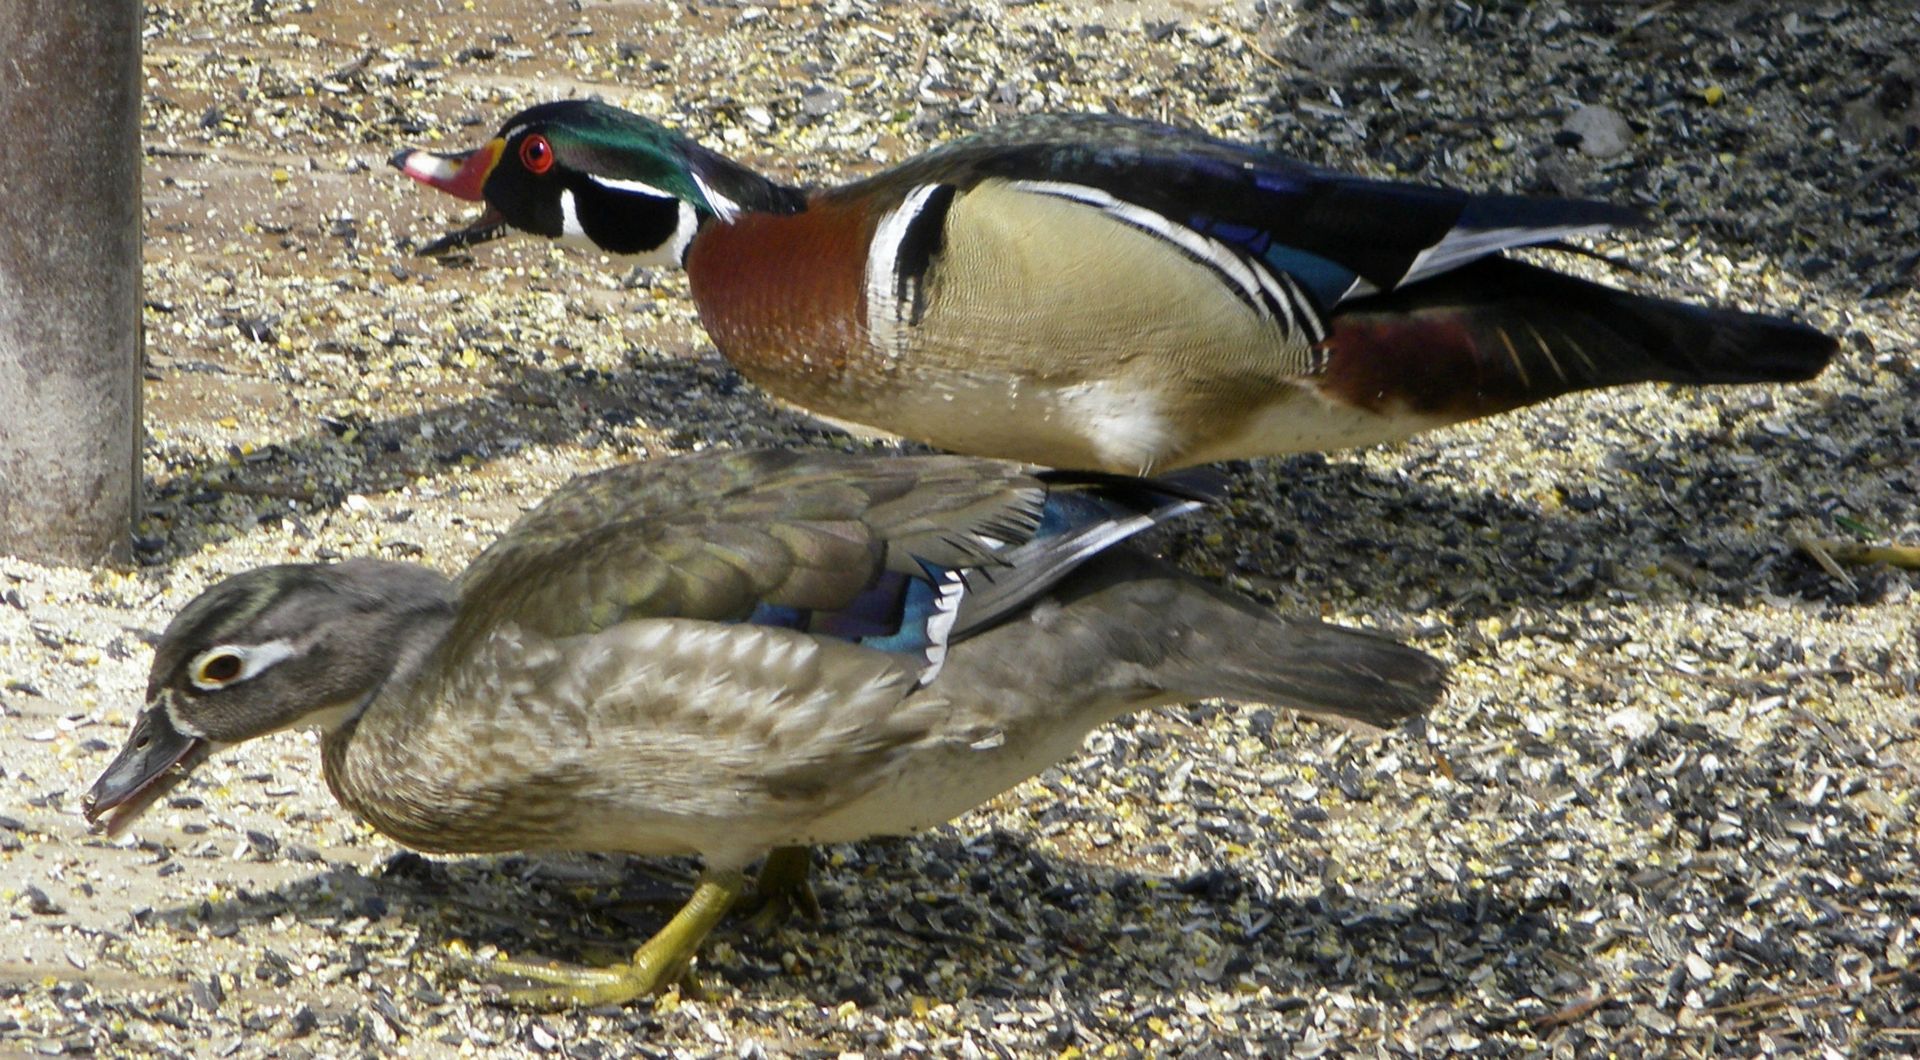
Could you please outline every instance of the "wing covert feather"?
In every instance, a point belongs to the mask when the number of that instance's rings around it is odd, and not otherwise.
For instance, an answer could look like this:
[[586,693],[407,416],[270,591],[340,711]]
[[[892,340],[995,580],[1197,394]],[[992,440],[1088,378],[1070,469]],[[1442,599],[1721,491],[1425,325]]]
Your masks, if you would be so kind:
[[829,453],[759,451],[717,453],[617,467],[575,480],[533,509],[460,577],[461,613],[452,638],[456,651],[468,649],[489,631],[509,623],[552,638],[596,632],[638,617],[740,621],[762,603],[827,612],[845,605],[888,569],[917,573],[920,559],[955,567],[992,561],[991,544],[1022,542],[1035,531],[1048,488],[1020,466],[965,458],[921,457],[876,461]]

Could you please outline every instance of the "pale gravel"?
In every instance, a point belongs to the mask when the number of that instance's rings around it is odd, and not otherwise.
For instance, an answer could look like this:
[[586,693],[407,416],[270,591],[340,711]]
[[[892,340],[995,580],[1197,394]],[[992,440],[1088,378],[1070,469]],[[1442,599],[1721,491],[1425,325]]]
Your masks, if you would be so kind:
[[[480,0],[471,6],[182,1],[147,13],[148,515],[133,573],[48,568],[0,558],[0,781],[0,1053],[133,1055],[1205,1055],[1904,1055],[1919,1037],[1910,960],[1920,916],[1913,805],[1920,612],[1913,572],[1854,568],[1845,586],[1793,546],[1803,536],[1920,543],[1915,190],[1911,94],[1920,21],[1901,3],[1752,5],[1464,4],[721,5]],[[703,954],[705,995],[592,1013],[517,1012],[461,979],[461,954],[607,959],[657,927],[692,866],[600,858],[419,859],[352,821],[323,791],[311,735],[276,736],[221,757],[120,843],[88,836],[77,803],[139,707],[151,631],[212,580],[259,563],[378,553],[455,569],[559,481],[609,463],[712,445],[858,445],[768,405],[724,366],[698,327],[683,281],[522,241],[443,267],[405,253],[464,214],[382,166],[403,143],[473,144],[517,106],[593,90],[792,179],[829,180],[900,158],[1012,109],[1103,107],[1201,125],[1329,164],[1485,188],[1561,188],[1640,204],[1661,223],[1602,249],[1648,268],[1617,283],[1795,313],[1846,338],[1841,363],[1811,386],[1596,394],[1378,449],[1242,465],[1231,505],[1167,536],[1168,551],[1287,608],[1392,631],[1454,663],[1454,690],[1430,721],[1379,741],[1208,704],[1144,717],[1096,733],[1084,755],[928,837],[832,849],[820,878],[826,919],[758,938],[728,924]],[[1637,127],[1628,154],[1600,164],[1551,137],[1580,102],[1610,105]]]

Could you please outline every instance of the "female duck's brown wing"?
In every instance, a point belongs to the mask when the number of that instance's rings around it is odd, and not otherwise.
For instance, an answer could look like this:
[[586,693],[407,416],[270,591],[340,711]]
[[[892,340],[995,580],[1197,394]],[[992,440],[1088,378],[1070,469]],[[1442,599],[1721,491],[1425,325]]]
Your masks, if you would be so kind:
[[1015,465],[960,457],[867,458],[840,454],[760,451],[710,454],[619,467],[575,480],[531,512],[471,565],[459,580],[460,610],[452,640],[456,653],[505,624],[552,638],[596,632],[632,618],[687,618],[782,627],[896,652],[921,654],[994,623],[1102,549],[1198,503],[1190,486],[1035,472]]

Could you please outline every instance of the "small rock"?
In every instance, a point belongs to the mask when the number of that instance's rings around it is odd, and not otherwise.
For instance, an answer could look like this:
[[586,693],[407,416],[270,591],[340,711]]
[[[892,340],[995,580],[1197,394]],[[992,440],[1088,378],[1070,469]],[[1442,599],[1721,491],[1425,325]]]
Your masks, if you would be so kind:
[[65,913],[65,909],[53,900],[42,890],[35,886],[28,886],[24,892],[29,910],[36,915],[59,915]]
[[803,113],[810,118],[821,118],[839,111],[844,104],[845,98],[841,92],[832,89],[818,88],[807,92],[802,98],[801,105]]
[[285,1039],[298,1039],[311,1033],[318,1025],[318,1018],[311,1008],[303,1004],[287,1018],[280,1031]]
[[1657,721],[1648,712],[1637,707],[1627,707],[1610,714],[1605,720],[1606,726],[1631,739],[1642,739],[1652,734],[1658,727]]
[[1576,110],[1566,118],[1562,125],[1563,132],[1579,137],[1579,149],[1587,155],[1598,158],[1611,158],[1625,153],[1631,146],[1633,132],[1626,120],[1616,110],[1600,105],[1585,105]]
[[[1544,192],[1564,198],[1580,198],[1585,194],[1587,182],[1593,163],[1582,158],[1561,153],[1544,155],[1536,162],[1530,188],[1535,191]],[[1570,146],[1578,145],[1576,137]]]
[[1188,33],[1188,39],[1202,49],[1211,49],[1219,46],[1229,38],[1226,31],[1216,26],[1204,26],[1191,29]]

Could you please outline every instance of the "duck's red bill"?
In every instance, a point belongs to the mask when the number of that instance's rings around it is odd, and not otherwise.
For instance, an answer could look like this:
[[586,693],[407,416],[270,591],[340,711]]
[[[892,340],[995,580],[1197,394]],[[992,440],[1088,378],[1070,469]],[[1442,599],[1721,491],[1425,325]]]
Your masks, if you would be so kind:
[[[414,180],[467,201],[483,202],[486,181],[498,164],[505,147],[504,139],[496,138],[476,149],[459,154],[445,155],[418,149],[403,149],[390,158],[389,163]],[[489,205],[475,222],[431,241],[416,250],[419,256],[433,256],[472,246],[504,236],[508,227],[505,217]]]
[[505,141],[497,137],[480,147],[464,153],[446,155],[419,149],[403,149],[390,157],[389,162],[414,180],[468,201],[483,201],[486,181],[501,158],[505,148]]

